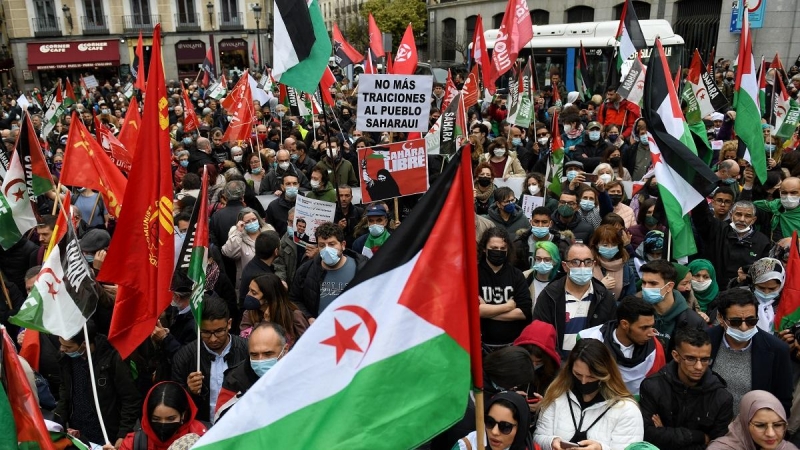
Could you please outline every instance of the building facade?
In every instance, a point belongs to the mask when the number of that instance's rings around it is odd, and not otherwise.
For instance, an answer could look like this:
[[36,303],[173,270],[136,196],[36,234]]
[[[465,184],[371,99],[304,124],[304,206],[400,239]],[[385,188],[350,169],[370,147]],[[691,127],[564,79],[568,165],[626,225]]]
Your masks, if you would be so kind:
[[[129,76],[139,33],[142,33],[145,46],[151,45],[154,24],[162,23],[162,50],[166,79],[193,79],[197,76],[208,49],[212,49],[218,73],[255,68],[253,54],[259,55],[264,62],[270,62],[271,46],[271,17],[273,2],[268,0],[2,0],[5,30],[2,39],[13,59],[12,77],[21,89],[31,89],[36,86],[50,86],[59,78],[70,77],[74,82],[79,76],[95,75],[98,81],[115,77],[125,80]],[[259,8],[260,18],[257,23],[255,9]],[[0,71],[2,67],[2,54],[0,54]]]

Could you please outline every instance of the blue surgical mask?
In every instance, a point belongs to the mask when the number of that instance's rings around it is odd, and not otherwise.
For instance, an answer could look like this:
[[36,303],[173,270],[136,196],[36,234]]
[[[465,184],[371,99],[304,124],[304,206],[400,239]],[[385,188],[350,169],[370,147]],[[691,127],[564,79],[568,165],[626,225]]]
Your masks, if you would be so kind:
[[260,224],[257,220],[252,222],[246,223],[244,226],[245,231],[249,233],[254,233],[260,230]]
[[571,182],[576,178],[579,173],[580,172],[573,170],[571,170],[567,172],[567,179],[570,183]]
[[83,356],[83,351],[82,353],[79,349],[78,351],[72,352],[65,352],[64,354],[71,358],[76,359],[74,358],[79,358]]
[[537,238],[543,238],[549,234],[549,228],[547,227],[536,227],[535,226],[531,227],[531,229],[532,234]]
[[738,181],[734,178],[728,178],[722,181],[727,185],[732,185],[736,183]]
[[592,210],[596,207],[594,201],[590,200],[581,200],[580,202],[580,206],[583,211],[587,211],[587,212]]
[[298,193],[298,188],[296,187],[287,187],[286,190],[285,194],[287,198],[292,199],[296,198],[296,197]]
[[181,166],[185,168],[189,166],[188,160],[182,160],[179,162]]
[[592,267],[575,267],[570,269],[569,274],[569,278],[576,284],[581,286],[585,285],[590,282],[593,276],[593,271]]
[[772,293],[764,293],[756,288],[753,293],[760,303],[769,303],[773,301],[780,295],[780,291],[770,292]]
[[261,307],[261,302],[254,297],[250,295],[246,295],[246,296],[243,302],[242,308],[245,310],[259,310]]
[[522,139],[520,138],[512,138],[512,145],[516,147],[522,145]]
[[256,374],[259,378],[266,374],[271,368],[273,368],[283,354],[283,350],[278,357],[262,360],[255,360],[251,359],[250,362],[251,367]]
[[187,137],[183,139],[184,146],[185,145],[190,145],[192,143],[192,139],[189,137]]
[[537,273],[542,274],[550,274],[554,266],[551,262],[538,262],[533,265],[533,268]]
[[774,144],[765,144],[765,151],[768,153],[774,152],[776,148],[776,145]]
[[94,255],[92,254],[87,254],[89,255],[84,255],[85,260],[86,258],[87,263],[91,265],[93,263],[94,259]]
[[299,159],[299,155],[295,154],[291,154],[290,156],[290,160],[293,162],[295,162]]
[[659,288],[642,288],[642,298],[647,302],[651,304],[656,304],[661,302],[664,298],[661,292],[666,285]]
[[601,134],[601,132],[599,131],[589,131],[589,137],[591,141],[599,141]]
[[507,213],[511,214],[515,212],[516,210],[516,205],[513,203],[507,203],[503,208],[503,210]]
[[728,325],[726,332],[726,334],[738,342],[743,343],[750,341],[758,332],[758,327],[754,327],[746,331],[742,331],[739,329]]
[[645,146],[649,146],[649,142],[646,134],[639,137],[641,144]]
[[337,249],[332,247],[324,247],[320,252],[320,256],[323,262],[328,266],[334,266],[339,263],[341,257],[339,254]]
[[294,230],[292,226],[290,225],[288,226],[287,227],[287,233],[289,236],[293,236],[294,234]]
[[371,224],[373,225],[369,225],[369,232],[371,236],[376,237],[382,235],[385,230],[385,226],[378,224]]
[[607,259],[611,259],[617,255],[620,249],[616,246],[599,246],[598,252],[602,258]]
[[262,172],[262,168],[260,167],[255,167],[257,168],[252,168],[251,171],[252,174],[256,174],[256,175]]

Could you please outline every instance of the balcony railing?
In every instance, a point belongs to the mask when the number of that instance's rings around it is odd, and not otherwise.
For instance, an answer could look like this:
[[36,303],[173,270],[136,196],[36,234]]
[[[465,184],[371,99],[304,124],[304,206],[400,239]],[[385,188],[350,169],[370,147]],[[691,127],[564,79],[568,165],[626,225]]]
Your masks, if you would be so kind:
[[129,33],[138,33],[139,31],[146,32],[151,31],[154,25],[159,22],[159,15],[150,15],[136,14],[134,15],[123,15],[123,24],[124,32]]
[[32,26],[35,37],[57,37],[63,35],[59,23],[61,18],[56,17],[50,18],[47,17],[43,18],[32,18]]
[[102,35],[109,34],[107,16],[102,15],[100,16],[81,16],[82,27],[84,35]]
[[180,14],[175,14],[176,32],[193,32],[200,31],[201,27],[199,16],[199,14],[182,14],[178,13]]
[[219,30],[240,30],[244,28],[243,16],[242,13],[233,14],[229,13],[227,14],[219,13]]

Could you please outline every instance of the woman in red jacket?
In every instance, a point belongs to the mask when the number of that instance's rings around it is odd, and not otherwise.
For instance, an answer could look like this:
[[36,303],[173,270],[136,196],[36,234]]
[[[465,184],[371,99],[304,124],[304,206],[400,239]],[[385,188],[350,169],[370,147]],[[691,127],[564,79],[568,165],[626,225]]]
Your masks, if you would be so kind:
[[150,389],[143,405],[143,414],[141,422],[141,429],[128,434],[121,445],[120,450],[167,450],[174,441],[187,434],[194,433],[201,436],[207,431],[206,427],[202,422],[195,420],[197,409],[189,394],[179,384],[172,382],[161,382]]

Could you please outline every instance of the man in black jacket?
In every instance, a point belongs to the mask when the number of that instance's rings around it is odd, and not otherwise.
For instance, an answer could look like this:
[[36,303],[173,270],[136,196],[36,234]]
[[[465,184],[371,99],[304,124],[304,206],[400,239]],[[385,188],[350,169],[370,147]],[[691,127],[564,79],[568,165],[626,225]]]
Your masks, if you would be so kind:
[[563,269],[568,275],[552,282],[540,293],[534,306],[533,320],[540,320],[553,325],[556,329],[558,342],[557,347],[563,357],[567,357],[574,346],[578,332],[615,319],[616,303],[603,284],[593,276],[594,257],[590,248],[581,242],[570,246],[566,253],[566,260],[562,262]]
[[198,409],[197,420],[211,421],[222,385],[225,370],[247,360],[248,354],[246,341],[239,336],[230,334],[231,321],[228,309],[224,301],[217,297],[205,296],[203,300],[203,311],[200,326],[200,338],[202,342],[200,353],[200,371],[197,371],[197,340],[184,345],[174,356],[172,371],[172,380],[179,383],[189,391]]
[[212,164],[216,165],[218,162],[212,155],[211,143],[207,138],[201,137],[197,139],[196,146],[196,150],[191,150],[189,157],[189,164],[186,172],[198,174],[200,169],[201,169],[207,164]]
[[[130,372],[130,368],[122,359],[117,351],[110,345],[105,336],[97,334],[94,322],[90,320],[86,323],[97,391],[97,396],[109,440],[118,448],[125,436],[133,430],[137,420],[141,414],[141,398]],[[105,443],[94,404],[87,356],[85,336],[83,330],[71,338],[59,337],[60,349],[64,354],[60,361],[61,371],[61,381],[59,399],[54,413],[70,433],[95,443]]]
[[728,425],[733,418],[733,398],[726,388],[725,380],[708,368],[711,361],[711,340],[704,330],[691,327],[686,327],[679,330],[673,339],[675,349],[671,352],[673,360],[658,372],[642,381],[640,392],[640,407],[642,411],[645,430],[645,440],[661,448],[667,449],[704,450],[710,441],[726,434]]
[[211,242],[215,244],[219,247],[223,246],[227,240],[231,228],[237,223],[238,219],[239,213],[244,206],[242,200],[245,190],[245,182],[236,180],[227,182],[222,193],[226,200],[225,207],[215,212],[211,217],[209,228]]
[[285,234],[287,229],[288,223],[287,224],[289,210],[295,206],[296,200],[300,186],[299,179],[296,175],[290,174],[284,174],[281,187],[283,194],[279,197],[271,202],[267,207],[266,216],[266,221],[273,226],[279,235]]

